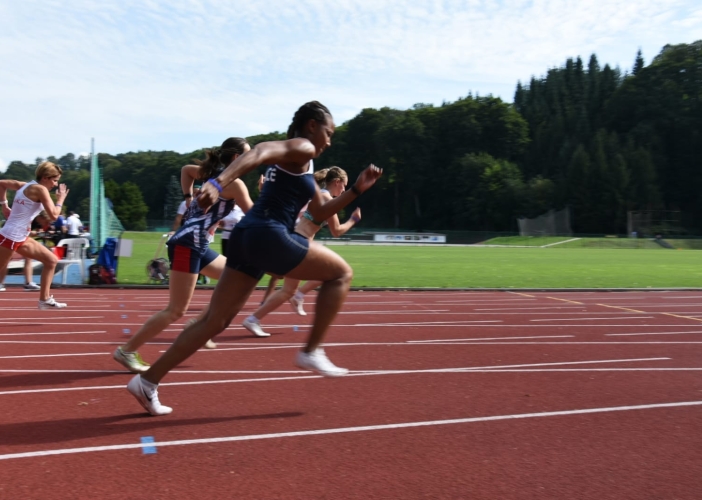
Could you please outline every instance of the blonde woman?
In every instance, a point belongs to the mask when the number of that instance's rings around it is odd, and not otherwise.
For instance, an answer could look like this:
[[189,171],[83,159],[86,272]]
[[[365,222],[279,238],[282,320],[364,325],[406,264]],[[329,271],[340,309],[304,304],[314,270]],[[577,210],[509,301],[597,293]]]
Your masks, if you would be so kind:
[[[297,313],[301,315],[307,315],[302,308],[302,298],[296,299],[300,280],[286,277],[282,288],[269,296],[257,310],[243,321],[242,325],[257,337],[266,337],[271,335],[262,329],[260,322],[266,315],[280,307],[285,301],[289,301]],[[348,231],[361,220],[361,213],[360,208],[356,208],[349,219],[345,223],[341,224],[336,213],[324,221],[315,221],[309,211],[305,211],[294,231],[311,241],[321,228],[328,225],[331,234],[335,237],[339,237]],[[324,203],[342,194],[348,181],[348,177],[345,171],[336,166],[313,173],[315,180],[319,186]],[[323,282],[311,280],[302,287],[308,291],[317,288]]]
[[[65,184],[58,184],[63,170],[52,162],[44,161],[35,170],[35,180],[27,183],[14,180],[0,180],[0,205],[7,220],[0,232],[0,269],[6,270],[14,251],[27,259],[37,260],[43,264],[40,286],[39,309],[56,309],[65,308],[67,304],[55,301],[50,292],[50,288],[58,261],[57,257],[39,242],[29,237],[32,221],[44,210],[51,222],[59,216],[64,201],[69,192]],[[11,210],[8,206],[7,189],[16,191]],[[56,204],[52,199],[49,192],[58,186]]]

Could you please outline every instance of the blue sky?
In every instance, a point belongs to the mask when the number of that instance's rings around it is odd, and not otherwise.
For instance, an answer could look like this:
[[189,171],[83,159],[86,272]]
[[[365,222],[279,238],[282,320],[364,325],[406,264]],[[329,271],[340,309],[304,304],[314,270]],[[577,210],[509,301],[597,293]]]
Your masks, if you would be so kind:
[[221,1],[213,0],[0,0],[0,170],[13,160],[32,162],[37,157],[89,151],[91,136],[96,140],[96,150],[113,154],[141,150],[171,150],[183,152],[220,144],[224,138],[285,130],[299,104],[315,99],[329,106],[339,125],[365,108],[388,106],[404,110],[419,102],[438,105],[474,93],[496,95],[511,103],[517,81],[544,74],[548,68],[562,65],[567,57],[598,55],[599,62],[629,70],[640,47],[647,65],[665,44],[690,43],[702,37],[702,4],[697,0],[564,0],[446,1],[324,0]]

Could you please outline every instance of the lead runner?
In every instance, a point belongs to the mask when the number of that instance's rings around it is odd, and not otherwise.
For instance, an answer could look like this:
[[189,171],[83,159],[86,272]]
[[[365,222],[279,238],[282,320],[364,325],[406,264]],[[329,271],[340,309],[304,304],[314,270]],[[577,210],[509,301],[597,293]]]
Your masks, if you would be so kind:
[[295,365],[330,377],[345,376],[349,370],[333,365],[320,346],[328,329],[341,307],[349,290],[353,272],[349,265],[333,251],[294,232],[295,221],[300,210],[311,199],[308,209],[314,220],[326,220],[370,188],[382,174],[382,170],[373,164],[364,169],[350,189],[334,199],[325,202],[313,177],[313,160],[330,146],[335,127],[332,116],[328,109],[316,100],[299,107],[287,132],[288,140],[261,143],[228,166],[219,176],[204,185],[198,202],[205,208],[211,206],[227,185],[262,164],[274,165],[268,169],[262,193],[251,210],[234,229],[229,242],[226,268],[214,291],[209,311],[203,318],[186,328],[169,348],[147,371],[132,378],[126,388],[152,416],[169,414],[173,409],[161,404],[158,397],[158,384],[166,374],[194,353],[207,341],[225,329],[243,307],[265,272],[301,280],[317,280],[323,282],[317,298],[314,320],[306,346],[296,354]]

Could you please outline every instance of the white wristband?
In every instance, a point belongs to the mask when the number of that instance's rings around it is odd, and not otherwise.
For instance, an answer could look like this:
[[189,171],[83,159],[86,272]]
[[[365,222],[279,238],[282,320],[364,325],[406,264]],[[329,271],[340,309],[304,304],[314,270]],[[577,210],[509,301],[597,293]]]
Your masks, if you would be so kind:
[[8,203],[8,201],[6,200],[0,200],[0,205],[7,205]]

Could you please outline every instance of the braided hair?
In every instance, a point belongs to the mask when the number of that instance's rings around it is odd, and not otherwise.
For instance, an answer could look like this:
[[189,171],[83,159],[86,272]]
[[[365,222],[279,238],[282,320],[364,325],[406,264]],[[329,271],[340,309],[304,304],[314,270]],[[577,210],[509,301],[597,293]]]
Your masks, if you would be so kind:
[[237,137],[230,137],[224,141],[220,147],[209,149],[205,151],[206,156],[205,160],[194,160],[194,163],[200,166],[200,171],[199,180],[208,180],[215,177],[220,173],[222,169],[229,165],[232,161],[235,155],[242,155],[245,151],[245,147],[248,143],[246,139]]
[[331,114],[327,107],[317,101],[310,101],[299,108],[295,114],[292,122],[287,131],[287,138],[290,139],[301,136],[304,127],[307,122],[312,119],[321,124],[325,122],[327,115],[331,117]]

